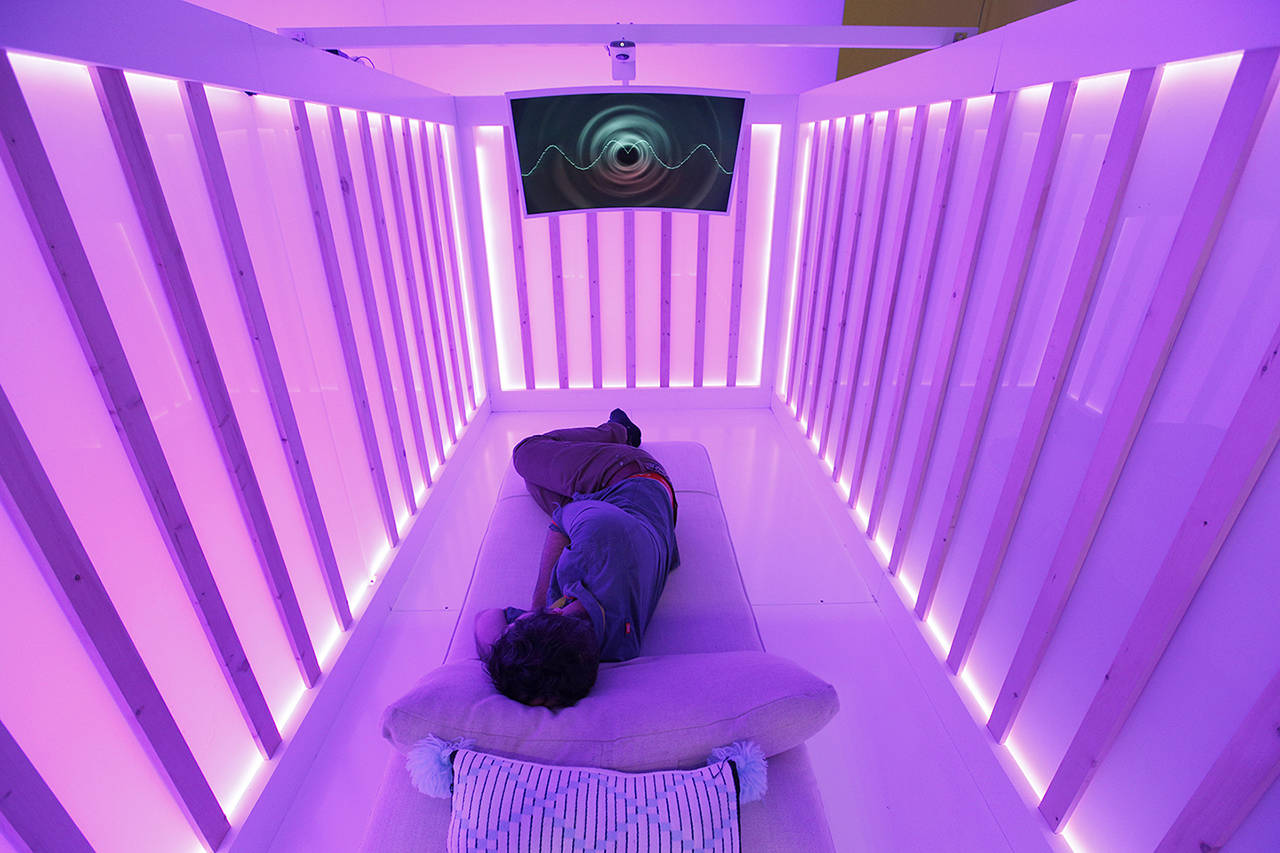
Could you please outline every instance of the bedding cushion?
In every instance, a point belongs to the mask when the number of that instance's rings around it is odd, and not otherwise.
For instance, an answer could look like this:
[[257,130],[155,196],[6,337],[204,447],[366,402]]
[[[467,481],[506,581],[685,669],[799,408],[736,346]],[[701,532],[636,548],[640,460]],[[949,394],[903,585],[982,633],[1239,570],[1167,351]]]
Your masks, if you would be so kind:
[[739,740],[754,740],[769,757],[799,745],[825,725],[839,708],[834,688],[788,660],[762,652],[738,651],[718,653],[652,656],[601,666],[598,682],[589,695],[574,706],[557,710],[522,705],[495,692],[479,660],[448,664],[427,675],[412,691],[388,707],[383,716],[383,735],[403,753],[430,734],[448,740],[463,737],[474,738],[478,750],[555,764],[584,766],[634,772],[699,766],[713,748]]
[[454,752],[452,806],[447,839],[448,851],[496,849],[519,851],[562,850],[703,850],[709,853],[735,853],[740,849],[738,788],[732,763],[723,761],[692,770],[632,774],[588,768],[550,766],[461,749]]

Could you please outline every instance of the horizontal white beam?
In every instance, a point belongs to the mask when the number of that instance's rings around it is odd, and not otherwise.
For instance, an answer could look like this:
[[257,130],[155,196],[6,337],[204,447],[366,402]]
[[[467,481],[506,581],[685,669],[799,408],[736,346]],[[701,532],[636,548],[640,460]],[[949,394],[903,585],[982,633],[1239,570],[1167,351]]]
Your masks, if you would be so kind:
[[137,71],[246,91],[448,123],[456,121],[452,100],[449,95],[357,63],[318,51],[230,17],[185,2],[148,0],[41,0],[37,2],[6,2],[0,5],[0,48],[61,58],[87,64]]
[[613,40],[628,39],[642,45],[706,44],[825,48],[893,48],[926,49],[938,47],[977,33],[977,27],[932,27],[673,24],[516,24],[508,25],[458,25],[279,28],[277,33],[318,48],[369,48],[378,47],[542,44],[546,45],[605,44]]
[[1280,3],[1270,0],[1133,0],[1076,0],[960,42],[849,77],[800,94],[798,119],[803,122],[1014,90],[1027,86],[1137,68],[1153,67],[1169,62],[1280,44]]

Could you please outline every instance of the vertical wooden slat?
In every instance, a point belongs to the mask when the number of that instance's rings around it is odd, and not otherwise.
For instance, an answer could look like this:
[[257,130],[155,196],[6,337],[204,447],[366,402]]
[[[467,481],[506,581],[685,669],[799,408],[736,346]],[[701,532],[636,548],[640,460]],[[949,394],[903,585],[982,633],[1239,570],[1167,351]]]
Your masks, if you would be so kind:
[[[871,214],[875,219],[867,224],[872,236],[862,290],[864,297],[862,332],[855,344],[850,361],[849,390],[842,423],[837,436],[837,443],[833,463],[833,476],[838,478],[844,466],[848,445],[855,422],[855,405],[860,389],[860,370],[871,340],[878,334],[887,330],[871,326],[870,308],[877,278],[889,184],[891,180],[894,154],[896,149],[898,110],[891,110],[888,114],[882,143],[879,180],[875,204]],[[853,479],[848,500],[850,507],[855,503],[859,491],[857,479]]]
[[[1027,630],[1051,636],[1085,559],[1209,257],[1277,85],[1279,48],[1264,48],[1244,53],[1113,401],[1096,448]],[[1041,802],[1040,810],[1055,830],[1069,817],[1159,657],[1275,443],[1280,427],[1280,398],[1272,368],[1280,339],[1278,330],[1180,530],[1116,657]]]
[[563,265],[559,215],[549,216],[549,240],[554,321],[556,345],[558,385],[562,389],[568,388],[567,331],[563,273]]
[[890,574],[896,573],[905,552],[937,431],[944,392],[949,384],[961,327],[964,319],[1002,151],[1007,134],[1011,103],[1011,92],[1000,92],[995,95],[967,221],[962,239],[956,277],[948,302],[939,344],[941,349],[931,381],[897,528],[894,535],[888,569]]
[[909,303],[909,311],[903,334],[903,354],[899,361],[893,385],[896,389],[889,414],[884,447],[878,465],[869,514],[868,534],[874,536],[878,527],[886,486],[901,437],[901,430],[910,383],[916,364],[925,309],[929,301],[948,196],[954,174],[959,135],[965,111],[965,101],[957,99],[949,103],[936,177],[923,239],[921,261]]
[[664,210],[660,215],[660,292],[659,387],[670,387],[671,338],[672,261],[672,213]]
[[[405,502],[412,510],[415,506],[407,462],[407,455],[399,422],[398,408],[393,393],[388,359],[373,287],[372,275],[357,197],[352,165],[348,151],[340,108],[329,106],[330,129],[335,150],[340,187],[356,266],[359,289],[365,313],[367,326],[392,446],[392,452]],[[377,188],[376,171],[370,184],[370,193],[373,199],[375,228],[381,237],[385,235],[385,217],[379,216],[376,204],[380,202],[380,192]],[[358,124],[362,130],[367,129],[367,114],[360,110]]]
[[[398,544],[399,536],[390,497],[389,487],[372,419],[371,409],[357,350],[350,311],[337,255],[335,239],[323,188],[312,130],[304,102],[293,100],[291,106],[306,186],[331,305],[333,310],[353,404],[361,431],[362,443],[384,529],[391,543]],[[335,149],[340,142],[335,139]]]
[[[836,273],[841,255],[840,247],[846,201],[854,118],[846,117],[839,146],[839,171],[835,180],[836,192],[833,200],[836,216],[832,227],[831,248],[832,255],[823,287],[824,297],[821,331],[817,342],[816,363],[812,381],[813,391],[810,398],[807,420],[806,436],[811,438],[815,430],[815,418],[818,401],[821,396],[822,380],[825,366],[828,334],[832,318],[831,310],[836,286]],[[830,408],[823,422],[830,421]],[[826,182],[832,183],[829,175]],[[843,316],[840,321],[843,329]]]
[[1280,675],[1276,674],[1265,688],[1156,848],[1155,853],[1182,853],[1186,851],[1218,851],[1226,846],[1236,831],[1280,774]]
[[623,214],[624,249],[624,295],[625,329],[626,377],[627,388],[636,388],[636,321],[635,214],[634,210],[625,210]]
[[515,158],[515,148],[511,130],[504,128],[504,145],[506,156],[510,220],[512,235],[515,281],[525,382],[525,389],[534,389],[533,357],[526,266],[524,252],[523,213],[520,207],[520,194],[517,186],[521,176]]
[[752,141],[752,125],[745,124],[745,140],[735,161],[736,180],[734,244],[728,327],[727,387],[735,387],[737,383],[738,364],[740,353],[740,333],[748,204],[749,200],[749,170]]
[[6,793],[0,800],[0,815],[26,847],[33,851],[57,851],[63,853],[93,853],[92,847],[5,726],[0,722],[0,790]]
[[[439,286],[438,292],[450,355],[450,368],[454,403],[460,419],[467,423],[467,409],[463,399],[463,364],[469,369],[469,355],[463,335],[465,331],[464,313],[456,275],[456,261],[453,243],[444,247],[447,251],[441,249],[442,228],[437,218],[436,183],[441,188],[440,207],[447,211],[449,202],[442,155],[442,138],[434,140],[437,153],[436,164],[441,171],[437,178],[433,173],[431,164],[427,159],[428,145],[423,148],[424,159],[423,164],[429,211],[438,252]],[[452,281],[446,271],[445,254],[455,265]],[[438,126],[433,124],[424,138],[424,143],[437,134]],[[456,333],[454,323],[455,310],[450,301],[456,308],[458,323]],[[520,180],[518,173],[515,180]]]
[[[819,443],[818,458],[825,458],[836,415],[841,363],[850,327],[857,329],[852,345],[857,350],[865,333],[866,313],[869,302],[869,290],[862,288],[855,297],[855,273],[864,207],[869,195],[867,180],[869,171],[872,122],[870,115],[864,115],[859,138],[858,166],[854,188],[855,207],[848,230],[848,244],[842,253],[849,261],[842,289],[841,307],[838,312],[838,331],[834,354],[835,362],[832,372],[827,396],[828,404]],[[833,469],[832,478],[838,480],[839,469]],[[831,275],[835,276],[836,265],[832,265]]]
[[[1003,559],[1028,488],[1074,354],[1118,216],[1124,194],[1142,140],[1158,86],[1159,70],[1149,68],[1130,71],[1097,181],[1041,363],[996,508],[982,553],[992,551]],[[998,742],[1004,741],[1044,651],[1028,633],[1023,635],[998,695],[987,727]]]
[[272,755],[282,741],[260,687],[246,657],[191,522],[88,259],[7,55],[2,55],[0,71],[0,154],[63,304],[152,511],[159,530],[175,560],[181,578],[234,697],[263,754]]
[[603,388],[601,302],[597,212],[591,211],[586,214],[588,271],[592,373],[592,388]]
[[803,419],[810,387],[810,371],[816,327],[819,321],[817,314],[818,300],[822,282],[822,270],[824,261],[834,266],[836,259],[834,241],[828,237],[828,218],[831,195],[831,177],[837,152],[835,142],[835,120],[831,120],[825,134],[825,162],[822,174],[821,201],[818,206],[818,220],[814,233],[814,244],[809,285],[805,330],[798,355],[799,363],[799,376],[795,396],[797,418]]
[[[436,303],[439,289],[443,287],[444,267],[442,242],[434,212],[435,208],[428,157],[429,141],[427,125],[419,120],[419,138],[423,160],[423,185],[427,190],[426,200],[420,199],[416,185],[412,196],[415,201],[415,222],[420,256],[423,262],[423,300],[430,324],[430,335],[445,427],[451,444],[458,442],[455,419],[449,387],[449,365],[444,353],[445,337]],[[425,235],[430,230],[434,255],[429,255]],[[428,257],[435,259],[434,271],[428,268]],[[421,205],[424,200],[427,208],[427,215],[423,215]],[[519,269],[523,270],[523,260]],[[437,287],[432,286],[433,279]]]
[[[436,137],[436,166],[439,176],[440,206],[443,211],[445,242],[449,248],[446,254],[449,262],[449,271],[458,312],[458,325],[463,352],[461,357],[468,401],[472,412],[476,409],[476,402],[471,357],[473,343],[461,290],[466,286],[462,283],[453,215],[452,195],[450,191],[449,166],[444,153],[444,134],[440,125],[432,125],[432,135]],[[463,423],[468,422],[467,411],[464,407],[462,411]]]
[[700,214],[698,218],[697,273],[695,312],[694,373],[693,383],[696,388],[704,385],[707,300],[709,258],[709,230],[710,218],[708,214]]
[[901,278],[908,230],[910,225],[919,175],[920,163],[928,120],[928,106],[918,106],[915,110],[903,180],[902,193],[897,219],[892,228],[892,239],[888,255],[890,269],[885,280],[889,289],[882,315],[877,322],[877,344],[872,347],[871,378],[870,393],[863,404],[865,429],[860,439],[851,474],[851,490],[859,491],[879,404],[888,345],[895,318],[900,292],[903,288]]
[[[980,358],[978,370],[922,576],[917,606],[927,613],[964,501],[1000,376],[1047,199],[1050,184],[1074,94],[1075,83],[1054,83],[1047,101],[1004,268],[996,293],[993,316]],[[984,602],[996,570],[979,560],[965,605],[965,611],[949,651],[948,661],[955,672],[969,649],[976,621],[972,620]]]
[[[417,357],[432,440],[438,459],[444,462],[443,436],[436,405],[436,395],[430,374],[426,335],[418,286],[413,273],[413,262],[407,217],[403,205],[402,183],[408,185],[410,202],[414,218],[414,236],[426,288],[426,280],[430,275],[430,261],[424,235],[421,199],[414,162],[414,149],[409,119],[402,120],[401,131],[406,171],[405,181],[400,182],[398,161],[394,157],[395,153],[390,118],[384,115],[383,122],[388,161],[391,165],[392,191],[396,201],[397,226],[402,252],[402,262],[406,271],[406,289],[413,332],[413,341]],[[430,460],[422,454],[423,472],[428,486],[432,485]],[[442,368],[437,376],[444,376]]]
[[813,220],[817,204],[816,197],[817,173],[822,155],[820,150],[828,135],[827,122],[815,123],[809,153],[809,171],[806,192],[806,212],[795,239],[800,242],[800,259],[796,274],[794,293],[795,312],[792,321],[792,350],[787,356],[790,362],[789,377],[784,401],[789,405],[794,405],[797,384],[799,380],[800,362],[804,338],[805,304],[808,285],[811,247],[816,240],[816,229]]
[[[390,243],[390,238],[368,114],[363,110],[358,113],[359,133],[369,192],[389,316],[400,371],[400,380],[410,421],[410,430],[422,473],[428,482],[430,465],[427,457],[421,417],[417,403],[409,350]],[[396,163],[389,118],[384,116],[384,142],[388,147],[388,170],[391,176],[393,199],[399,195],[395,185]],[[416,511],[417,505],[406,453],[401,473],[406,495],[406,502],[411,511]],[[394,446],[397,435],[403,447],[403,435],[397,407],[388,407]],[[385,398],[395,402],[388,360],[387,380],[383,385]],[[412,277],[411,259],[404,255],[406,287],[411,287]],[[366,299],[366,307],[376,309],[376,300]],[[408,248],[402,242],[402,251]]]
[[216,353],[144,133],[122,70],[94,67],[90,72],[98,99],[168,304],[242,514],[296,662],[308,687],[316,685],[321,673],[284,558]]
[[232,276],[263,379],[265,392],[273,413],[325,583],[326,590],[337,619],[344,630],[352,625],[352,618],[336,557],[274,339],[212,116],[203,83],[185,82],[181,87],[185,110]]
[[[0,387],[0,503],[8,508],[13,521],[89,652],[96,656],[117,694],[123,717],[135,725],[142,741],[172,786],[178,801],[200,833],[216,848],[229,829],[229,822],[111,600],[55,490],[30,443],[4,390]],[[66,273],[75,276],[74,248],[66,245],[55,248]],[[0,761],[0,775],[19,771],[6,761]],[[6,804],[13,792],[1,785],[0,807]],[[280,742],[278,734],[267,742],[272,753]],[[266,736],[276,732],[268,712]],[[0,74],[9,67],[7,58],[0,67]],[[236,663],[249,667],[242,655]]]

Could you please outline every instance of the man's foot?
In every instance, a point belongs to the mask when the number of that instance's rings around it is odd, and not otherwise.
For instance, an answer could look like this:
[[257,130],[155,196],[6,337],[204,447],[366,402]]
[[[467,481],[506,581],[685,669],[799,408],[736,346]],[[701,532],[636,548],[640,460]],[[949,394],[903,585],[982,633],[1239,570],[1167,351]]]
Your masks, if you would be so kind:
[[621,424],[626,428],[627,434],[627,442],[630,446],[639,447],[641,443],[641,431],[639,427],[634,424],[624,411],[619,408],[615,408],[610,414],[609,421]]

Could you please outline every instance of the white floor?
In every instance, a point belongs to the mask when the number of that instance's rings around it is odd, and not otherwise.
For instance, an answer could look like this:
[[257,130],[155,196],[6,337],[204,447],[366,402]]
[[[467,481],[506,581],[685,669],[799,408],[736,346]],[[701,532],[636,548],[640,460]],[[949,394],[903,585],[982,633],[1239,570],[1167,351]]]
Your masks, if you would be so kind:
[[[708,447],[741,567],[768,651],[794,659],[836,686],[843,706],[838,716],[808,744],[838,851],[1015,851],[1007,797],[995,797],[968,750],[953,743],[954,713],[948,726],[914,671],[859,570],[874,558],[860,546],[848,547],[820,502],[835,499],[768,410],[651,411],[631,409],[647,440],[696,440]],[[378,722],[382,708],[443,660],[511,446],[524,435],[585,420],[581,413],[493,413],[485,425],[452,500],[431,531],[425,559],[414,570],[271,846],[274,851],[356,851],[391,748],[381,739]]]

